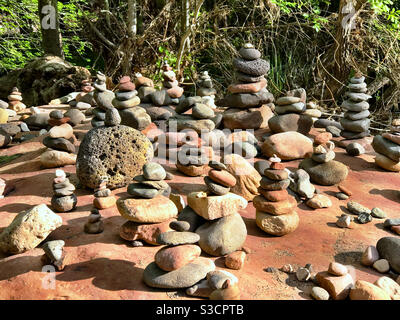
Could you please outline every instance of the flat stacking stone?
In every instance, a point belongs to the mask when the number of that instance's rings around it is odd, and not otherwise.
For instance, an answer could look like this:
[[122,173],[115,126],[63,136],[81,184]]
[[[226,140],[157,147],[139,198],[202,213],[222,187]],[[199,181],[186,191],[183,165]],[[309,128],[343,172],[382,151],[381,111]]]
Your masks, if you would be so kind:
[[341,131],[341,136],[347,139],[353,140],[365,138],[364,137],[370,136],[370,131],[368,130],[364,132],[358,133],[360,132],[354,132],[343,130],[345,131]]
[[142,240],[152,245],[158,245],[157,240],[158,235],[162,233],[171,231],[169,226],[172,220],[171,219],[165,221],[161,223],[155,223],[147,224],[137,223],[132,221],[128,221],[123,224],[120,229],[120,233],[119,234],[122,239],[129,241],[133,241]]
[[265,89],[264,89],[256,93],[240,93],[228,95],[223,101],[223,105],[227,107],[240,108],[244,108],[259,107],[264,104],[272,103],[274,99],[273,95]]
[[122,101],[126,101],[131,99],[135,97],[138,93],[138,92],[134,90],[132,91],[120,92],[116,92],[116,99]]
[[396,134],[387,133],[383,133],[382,136],[384,138],[391,141],[392,142],[396,144],[400,145],[400,135]]
[[205,177],[204,178],[205,184],[206,184],[209,191],[214,195],[219,196],[223,196],[229,193],[230,192],[230,188],[229,187],[225,187],[219,184],[214,182],[207,176]]
[[346,95],[351,101],[358,102],[360,102],[365,101],[372,98],[373,97],[367,94],[363,93],[346,92],[345,96]]
[[343,181],[347,178],[348,172],[348,168],[343,164],[339,162],[334,160],[321,164],[312,160],[309,158],[304,160],[300,163],[299,168],[304,169],[310,176],[312,182],[322,185],[334,185],[339,183]]
[[270,168],[270,162],[265,160],[260,160],[254,163],[254,167],[258,172],[260,175],[264,175],[264,172],[265,170]]
[[369,109],[369,103],[365,101],[359,102],[354,102],[347,100],[346,100],[342,103],[341,108],[354,112],[362,112]]
[[363,110],[365,111],[357,112],[350,112],[352,111],[345,112],[344,117],[347,119],[355,121],[360,120],[367,118],[370,114],[369,110]]
[[233,84],[228,87],[228,91],[231,93],[256,93],[265,88],[267,84],[267,81],[264,77],[261,81],[253,83],[241,83]]
[[369,129],[371,120],[367,118],[365,119],[355,121],[343,118],[340,121],[340,122],[343,127],[345,131],[358,132],[365,132]]
[[276,101],[276,104],[279,106],[283,106],[299,103],[303,100],[299,97],[291,96],[285,96],[280,98],[279,97]]
[[215,265],[212,260],[200,257],[198,259],[174,271],[167,272],[160,269],[155,262],[150,263],[145,269],[143,273],[143,280],[148,286],[158,288],[172,289],[187,288],[193,286],[201,280],[205,278],[208,273],[215,270]]
[[242,73],[256,77],[262,76],[268,73],[270,69],[270,63],[266,61],[261,59],[251,60],[252,61],[242,59],[240,58],[236,58],[233,60],[233,64],[235,68],[235,69]]
[[350,80],[351,83],[356,84],[360,84],[364,82],[365,81],[365,77],[363,76],[359,77],[352,77]]
[[176,231],[189,231],[190,229],[190,223],[186,221],[172,221],[169,226],[170,226],[170,228]]
[[139,182],[142,184],[156,189],[159,190],[167,189],[169,187],[167,183],[165,181],[159,180],[161,181],[146,180],[143,175],[139,175],[134,178],[134,180]]
[[237,129],[252,129],[267,128],[269,119],[274,116],[269,104],[265,104],[260,107],[244,109],[230,108],[223,113],[223,117],[224,127],[232,130]]
[[74,153],[75,151],[75,146],[69,141],[63,138],[52,138],[48,136],[44,140],[43,138],[43,143],[46,147],[51,148],[56,150],[65,151],[70,153]]
[[384,155],[389,158],[393,161],[398,162],[400,161],[400,145],[398,145],[386,139],[381,136],[378,135],[373,138],[372,146],[376,152]]
[[150,186],[144,185],[140,183],[129,184],[127,191],[129,194],[135,197],[147,199],[152,199],[158,195],[160,194],[160,190],[154,188]]
[[236,77],[238,81],[241,81],[247,83],[255,83],[261,81],[263,78],[264,80],[264,75],[262,75],[257,77],[253,76],[240,72],[237,71],[236,73]]
[[264,197],[260,196],[258,196],[254,198],[253,203],[254,207],[258,210],[265,213],[269,213],[269,214],[278,216],[292,213],[293,211],[297,206],[297,202],[294,197],[289,197],[285,200],[277,202],[273,202],[267,201]]
[[200,240],[200,236],[196,233],[189,232],[185,232],[169,231],[171,232],[167,232],[160,234],[157,238],[157,243],[163,245],[178,245],[193,244],[199,241]]
[[209,196],[203,192],[192,192],[187,197],[188,205],[199,215],[204,218],[208,220],[213,220],[230,215],[235,214],[240,210],[247,208],[247,200],[242,197],[232,193],[227,194],[223,196]]
[[316,154],[314,153],[311,158],[312,158],[313,161],[320,163],[326,163],[331,161],[335,159],[336,155],[335,152],[331,151],[326,152],[328,153]]
[[287,179],[280,181],[271,180],[263,176],[260,182],[261,188],[268,191],[274,191],[286,189],[288,188],[290,184],[290,180],[288,179]]
[[398,162],[394,161],[383,155],[379,153],[376,153],[375,163],[380,167],[386,170],[395,172],[399,172],[400,170],[400,162]]
[[277,202],[285,200],[289,197],[288,191],[286,190],[267,191],[261,188],[259,188],[259,191],[262,196],[267,200],[270,201]]
[[208,165],[213,169],[218,170],[227,170],[227,167],[222,163],[217,161],[211,160]]
[[174,203],[166,197],[160,195],[152,199],[121,199],[117,200],[117,206],[120,213],[125,219],[132,221],[144,223],[158,223],[177,217],[178,211]]
[[306,111],[306,107],[305,103],[301,102],[296,103],[282,106],[279,106],[279,105],[275,107],[275,112],[280,115],[288,113],[304,113],[302,112]]
[[228,254],[238,250],[242,247],[246,239],[247,233],[246,226],[241,216],[237,213],[219,219],[214,221],[207,222],[199,227],[195,232],[200,235],[199,246],[207,253],[214,256],[220,256]]
[[288,179],[289,176],[288,171],[284,170],[277,170],[267,169],[264,171],[264,175],[271,180],[280,181]]

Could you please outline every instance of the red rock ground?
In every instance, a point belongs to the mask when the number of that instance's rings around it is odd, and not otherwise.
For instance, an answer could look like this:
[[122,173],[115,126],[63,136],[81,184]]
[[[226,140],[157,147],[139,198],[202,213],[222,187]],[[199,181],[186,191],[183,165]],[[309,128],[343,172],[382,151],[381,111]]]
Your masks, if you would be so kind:
[[[42,285],[48,275],[42,272],[41,256],[44,252],[38,248],[22,254],[10,256],[0,255],[0,299],[195,299],[185,295],[184,291],[151,289],[142,282],[143,269],[152,261],[159,247],[149,246],[134,248],[119,237],[119,227],[125,222],[116,208],[101,211],[106,228],[102,234],[90,235],[84,233],[83,228],[92,207],[93,197],[91,191],[79,189],[77,193],[78,205],[74,212],[61,214],[64,225],[52,233],[48,239],[63,239],[66,243],[65,249],[69,258],[67,268],[55,274],[56,284],[55,289],[44,289]],[[268,274],[264,269],[268,267],[278,268],[288,263],[301,266],[311,262],[315,271],[327,270],[330,261],[353,265],[356,269],[358,278],[373,282],[381,275],[372,269],[362,266],[359,261],[362,253],[368,245],[375,245],[378,239],[384,236],[395,236],[391,232],[383,229],[383,220],[377,220],[365,225],[354,224],[354,229],[339,229],[334,223],[345,209],[346,201],[340,201],[333,197],[338,188],[317,186],[323,193],[331,196],[333,205],[330,209],[311,210],[302,203],[298,209],[300,224],[296,231],[283,237],[272,237],[259,230],[255,222],[255,210],[251,202],[241,213],[248,228],[248,236],[245,244],[251,251],[242,270],[228,270],[239,278],[242,299],[310,299],[309,293],[313,285],[296,281],[295,275],[288,275],[279,271]],[[34,205],[45,203],[49,206],[52,193],[51,185],[55,169],[41,169],[38,158],[44,149],[39,137],[19,145],[11,146],[1,151],[0,155],[24,154],[20,157],[0,167],[0,177],[15,185],[16,190],[0,201],[0,231],[10,223],[17,213]],[[386,211],[389,217],[398,217],[400,206],[400,174],[383,171],[375,166],[372,152],[355,158],[347,155],[343,149],[336,149],[337,159],[351,168],[348,179],[342,184],[354,192],[352,199],[370,208],[377,206]],[[175,179],[169,182],[174,192],[184,195],[201,188],[204,178],[185,177],[172,166],[166,166],[167,170],[175,175]],[[75,166],[68,166],[63,169],[72,175],[71,180],[76,183]],[[219,269],[224,267],[223,258],[212,258]],[[125,193],[126,188],[114,190],[113,194],[119,197]],[[299,161],[284,162],[290,168],[297,168]],[[80,137],[89,126],[74,130]]]

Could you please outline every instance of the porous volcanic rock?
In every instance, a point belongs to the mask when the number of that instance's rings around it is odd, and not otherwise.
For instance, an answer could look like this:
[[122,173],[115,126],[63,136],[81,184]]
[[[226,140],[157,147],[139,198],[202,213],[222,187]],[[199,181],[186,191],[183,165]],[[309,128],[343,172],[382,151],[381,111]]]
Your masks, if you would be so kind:
[[121,125],[110,127],[100,127],[90,130],[85,137],[80,145],[77,159],[76,172],[81,183],[85,186],[93,189],[98,187],[103,179],[107,179],[108,183],[106,187],[111,188],[123,187],[132,181],[134,177],[141,174],[143,165],[153,159],[153,148],[151,142],[140,132],[132,128]]

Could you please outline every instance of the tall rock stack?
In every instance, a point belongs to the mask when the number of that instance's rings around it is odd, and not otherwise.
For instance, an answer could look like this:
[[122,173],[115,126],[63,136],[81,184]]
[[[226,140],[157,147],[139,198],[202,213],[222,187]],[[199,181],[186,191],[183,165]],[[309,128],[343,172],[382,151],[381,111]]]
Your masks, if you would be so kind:
[[12,90],[12,91],[8,97],[9,103],[9,109],[14,110],[12,111],[18,112],[23,110],[26,109],[26,105],[22,102],[23,98],[22,99],[22,94],[19,90],[18,88],[14,87]]
[[157,240],[158,244],[166,245],[156,253],[154,262],[150,263],[145,269],[143,273],[143,279],[146,284],[151,287],[169,289],[178,289],[191,287],[207,276],[208,272],[215,270],[215,263],[210,259],[200,257],[201,252],[201,248],[196,244],[200,238],[198,234],[188,231],[188,225],[175,222],[171,222],[171,226],[175,231],[166,232],[158,235]]
[[301,88],[286,92],[286,96],[279,98],[276,102],[277,106],[274,108],[277,115],[273,117],[268,121],[269,127],[273,133],[279,133],[291,131],[296,131],[305,135],[309,133],[313,123],[313,118],[303,113],[307,112],[306,103],[306,93],[305,89]]
[[234,59],[233,64],[236,71],[236,77],[238,82],[229,86],[227,90],[231,93],[223,99],[219,105],[230,108],[224,112],[223,117],[224,128],[232,129],[256,129],[268,127],[268,121],[273,114],[270,108],[274,99],[273,95],[266,90],[267,81],[264,76],[270,71],[270,63],[260,58],[262,54],[251,44],[246,44],[239,52],[240,57]]
[[157,245],[157,235],[170,230],[169,223],[177,217],[178,210],[174,202],[169,199],[170,189],[169,185],[164,180],[166,177],[166,173],[163,167],[156,163],[151,162],[143,165],[143,175],[135,177],[135,183],[129,185],[127,191],[130,197],[126,199],[117,199],[117,207],[121,215],[128,220],[121,228],[120,235],[123,239],[130,241],[135,241],[142,240],[150,244]]
[[367,86],[365,82],[365,77],[358,75],[350,79],[350,83],[347,88],[350,90],[345,93],[345,100],[342,104],[341,107],[346,110],[344,117],[339,121],[344,130],[341,131],[341,136],[347,139],[360,139],[370,135],[369,126],[370,128],[370,120],[368,117],[370,116],[368,99],[372,98],[370,95],[366,94],[367,90]]
[[144,130],[151,122],[151,118],[146,112],[146,110],[138,106],[141,101],[137,94],[136,87],[134,83],[132,83],[130,77],[126,76],[121,78],[118,88],[118,92],[116,92],[115,97],[112,102],[114,107],[118,110],[121,117],[121,124],[131,127],[138,130]]
[[57,212],[67,212],[71,211],[76,208],[77,202],[77,198],[74,193],[75,189],[74,185],[70,183],[69,179],[66,177],[66,173],[62,170],[58,169],[55,173],[55,178],[53,181],[53,188],[54,194],[51,200],[51,205],[53,209]]
[[99,209],[92,209],[87,221],[84,226],[84,232],[88,234],[98,234],[103,232],[104,230],[104,224],[102,220],[102,217],[98,210]]
[[115,97],[114,93],[106,88],[106,76],[99,71],[96,76],[96,80],[94,84],[95,91],[94,92],[94,98],[97,104],[97,108],[93,109],[94,116],[91,122],[93,127],[100,127],[104,126],[105,116],[106,110],[114,108],[112,103]]
[[346,179],[348,174],[348,168],[340,162],[334,160],[335,156],[334,147],[335,149],[335,144],[329,140],[333,137],[330,133],[322,133],[314,139],[313,153],[311,158],[304,159],[299,165],[299,169],[304,169],[309,175],[312,182],[322,185],[329,186],[338,184]]
[[372,146],[377,154],[376,153],[375,163],[380,167],[386,170],[396,172],[400,172],[400,119],[396,119],[392,121],[391,128],[390,132],[384,133],[381,135],[375,136],[372,143]]
[[42,154],[40,159],[42,166],[46,168],[50,168],[61,167],[67,165],[73,165],[76,163],[75,146],[71,141],[74,141],[74,136],[72,127],[68,123],[50,128],[49,135],[44,138],[43,143],[48,149]]
[[203,71],[200,75],[198,83],[199,88],[197,91],[197,95],[201,97],[202,97],[202,103],[203,103],[214,109],[216,108],[215,104],[215,100],[216,90],[213,86],[213,83],[211,78],[208,73],[208,71]]
[[259,188],[260,196],[256,196],[253,200],[253,204],[256,209],[256,222],[258,227],[266,233],[276,236],[282,236],[290,233],[296,230],[299,224],[299,216],[295,210],[297,206],[297,202],[295,198],[289,195],[286,189],[289,187],[290,183],[288,172],[283,165],[280,158],[275,156],[269,159],[271,163],[270,167],[264,170]]

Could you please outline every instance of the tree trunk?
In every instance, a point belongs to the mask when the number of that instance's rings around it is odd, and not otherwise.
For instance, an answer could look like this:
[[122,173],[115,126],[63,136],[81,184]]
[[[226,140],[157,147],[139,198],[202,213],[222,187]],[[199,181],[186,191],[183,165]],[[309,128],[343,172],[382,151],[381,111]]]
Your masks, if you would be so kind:
[[[183,36],[189,27],[190,25],[190,0],[181,0],[181,34],[183,38]],[[190,39],[188,38],[185,45],[190,49]]]
[[128,0],[128,8],[127,17],[128,33],[130,37],[136,37],[137,33],[137,0]]
[[41,24],[42,40],[42,47],[45,55],[51,55],[60,57],[64,59],[64,53],[62,49],[62,39],[60,31],[59,24],[57,4],[57,0],[38,0],[38,8],[39,16]]

